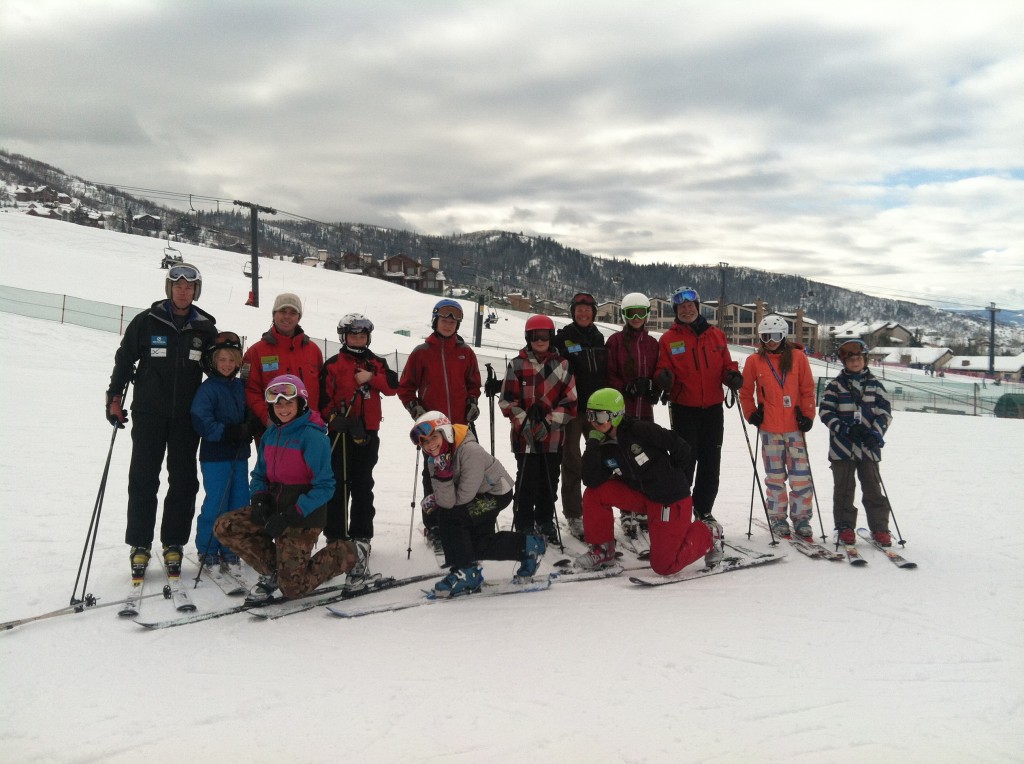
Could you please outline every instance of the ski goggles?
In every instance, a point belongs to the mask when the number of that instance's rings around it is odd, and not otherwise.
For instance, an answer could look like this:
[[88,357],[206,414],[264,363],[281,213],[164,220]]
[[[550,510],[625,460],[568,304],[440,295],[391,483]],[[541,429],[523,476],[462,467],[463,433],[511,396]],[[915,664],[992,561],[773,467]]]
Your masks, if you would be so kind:
[[779,343],[783,341],[785,335],[781,332],[766,332],[759,335],[762,343],[774,342]]
[[280,382],[273,383],[266,388],[265,395],[266,402],[270,404],[275,404],[281,400],[289,401],[297,398],[300,394],[299,388],[292,382]]
[[586,412],[587,421],[591,423],[602,424],[611,422],[616,415],[616,412],[613,412],[601,410],[594,410],[588,409]]
[[865,354],[861,352],[847,352],[843,354],[840,359],[844,361],[853,358],[864,358]]
[[431,422],[427,421],[414,425],[410,433],[410,437],[413,444],[417,446],[421,446],[425,444],[434,433],[438,432],[438,428]]
[[699,302],[699,296],[695,289],[689,288],[684,288],[673,293],[672,298],[673,305],[679,305],[685,302],[691,302],[695,303]]
[[645,320],[648,318],[650,311],[648,308],[636,307],[622,309],[622,316],[627,320],[631,320],[640,319]]
[[443,318],[450,319],[461,322],[464,316],[462,309],[454,306],[445,306],[438,310],[435,315],[439,318]]
[[373,324],[367,319],[360,319],[343,326],[338,327],[338,334],[370,334],[373,330]]
[[536,329],[526,333],[528,342],[546,341],[550,342],[552,338],[552,331],[545,329]]
[[167,277],[168,281],[176,281],[183,279],[189,282],[201,281],[201,275],[196,267],[189,265],[177,265],[170,268]]
[[586,293],[576,293],[572,299],[571,304],[574,305],[583,305],[596,306],[596,301],[593,295]]

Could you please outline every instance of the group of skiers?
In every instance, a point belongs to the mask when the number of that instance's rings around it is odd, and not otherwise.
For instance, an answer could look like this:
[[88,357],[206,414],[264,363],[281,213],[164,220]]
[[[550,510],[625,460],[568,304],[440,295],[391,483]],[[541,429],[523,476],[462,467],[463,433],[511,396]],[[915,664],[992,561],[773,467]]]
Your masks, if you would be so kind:
[[[261,575],[249,598],[298,597],[343,572],[353,584],[368,577],[374,516],[373,471],[379,457],[382,396],[397,396],[414,421],[409,437],[423,456],[421,514],[427,538],[450,571],[433,588],[439,597],[476,592],[483,584],[481,560],[518,560],[516,580],[530,580],[549,544],[562,540],[554,507],[559,493],[568,532],[589,545],[574,563],[583,570],[612,565],[615,559],[614,508],[628,537],[649,533],[653,572],[667,576],[700,559],[712,567],[722,558],[722,528],[712,513],[718,491],[726,390],[738,395],[745,420],[760,430],[769,516],[777,536],[810,536],[811,486],[804,435],[813,424],[814,384],[803,348],[788,340],[785,319],[768,315],[759,328],[760,347],[739,372],[722,332],[701,315],[698,292],[686,286],[673,293],[676,321],[657,341],[647,331],[648,297],[634,292],[622,299],[623,329],[607,340],[595,325],[597,300],[581,291],[570,301],[570,322],[557,331],[549,316],[533,315],[526,321],[525,345],[508,366],[503,382],[489,389],[509,423],[516,478],[476,440],[474,423],[480,413],[481,377],[475,353],[457,333],[464,316],[459,302],[443,298],[432,308],[430,336],[411,353],[400,378],[370,347],[374,324],[362,314],[348,313],[337,324],[341,350],[328,360],[301,329],[302,299],[288,292],[275,298],[271,328],[243,354],[238,334],[217,330],[214,318],[195,305],[203,286],[198,267],[180,262],[167,270],[164,298],[131,321],[117,350],[104,410],[111,425],[124,427],[130,382],[133,447],[129,475],[127,541],[134,576],[145,575],[154,538],[160,470],[167,453],[168,485],[160,531],[165,565],[179,569],[189,539],[198,489],[196,450],[206,493],[195,529],[201,565],[249,564]],[[835,523],[840,541],[853,544],[855,476],[861,480],[868,520],[876,539],[888,545],[888,504],[879,487],[878,463],[891,413],[884,389],[866,368],[863,342],[839,347],[845,370],[826,388],[819,415],[830,431]],[[671,430],[654,424],[653,405],[669,403]],[[513,506],[513,530],[496,531],[498,513]],[[258,444],[256,466],[248,476],[252,440]],[[326,543],[314,554],[321,533]]]

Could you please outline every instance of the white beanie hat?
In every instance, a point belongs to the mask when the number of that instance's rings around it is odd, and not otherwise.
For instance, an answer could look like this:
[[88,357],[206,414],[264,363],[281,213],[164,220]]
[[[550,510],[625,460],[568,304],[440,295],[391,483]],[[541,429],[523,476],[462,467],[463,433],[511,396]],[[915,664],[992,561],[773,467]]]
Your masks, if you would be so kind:
[[292,308],[301,316],[303,312],[301,299],[295,293],[281,293],[275,300],[272,313],[289,307]]

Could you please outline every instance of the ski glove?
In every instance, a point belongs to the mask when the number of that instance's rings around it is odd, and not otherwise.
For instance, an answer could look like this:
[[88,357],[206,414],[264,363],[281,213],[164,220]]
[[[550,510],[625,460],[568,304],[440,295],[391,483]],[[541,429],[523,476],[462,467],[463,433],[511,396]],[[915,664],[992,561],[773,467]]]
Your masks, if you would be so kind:
[[764,410],[763,404],[759,404],[756,410],[750,414],[747,420],[753,427],[760,427],[764,420]]
[[434,494],[429,494],[422,499],[420,505],[421,509],[424,514],[429,514],[435,510],[437,506],[437,503]]
[[349,432],[352,428],[352,421],[345,413],[337,412],[331,419],[328,424],[328,429],[333,432],[342,433]]
[[674,383],[674,378],[672,372],[667,369],[662,369],[655,377],[655,383],[660,389],[666,393],[669,393]]
[[857,423],[849,427],[848,432],[848,436],[853,443],[862,446],[866,446],[870,445],[870,441],[874,440],[873,434],[870,429],[861,423]]
[[408,404],[407,408],[414,420],[419,418],[426,413],[426,409],[416,401],[413,401]]
[[500,394],[502,387],[502,381],[496,377],[489,377],[485,383],[484,391],[487,396],[488,397],[492,398]]
[[797,424],[800,431],[806,433],[812,428],[814,420],[804,415],[798,406],[795,411]]
[[653,387],[651,379],[646,377],[640,377],[624,386],[623,392],[629,397],[634,399],[638,399],[649,395]]
[[473,398],[468,398],[466,408],[466,417],[468,422],[473,422],[477,420],[480,414],[480,410],[478,404],[477,399]]
[[742,374],[738,371],[734,370],[730,370],[726,375],[725,384],[730,390],[737,391],[742,387],[744,379]]
[[275,511],[275,503],[272,496],[269,492],[258,492],[251,497],[250,505],[251,509],[250,518],[253,523],[257,525],[264,525]]
[[275,539],[284,533],[286,529],[303,516],[296,504],[291,507],[280,511],[270,516],[264,525],[264,530],[270,537]]
[[253,436],[247,423],[239,423],[237,424],[229,425],[225,427],[222,439],[224,442],[242,445],[251,441]]
[[526,412],[526,419],[535,424],[544,420],[545,418],[545,413],[543,407],[538,403],[533,403]]
[[129,420],[124,411],[122,406],[123,398],[119,395],[113,395],[108,392],[106,395],[106,417],[108,422],[119,429],[124,429],[124,424]]

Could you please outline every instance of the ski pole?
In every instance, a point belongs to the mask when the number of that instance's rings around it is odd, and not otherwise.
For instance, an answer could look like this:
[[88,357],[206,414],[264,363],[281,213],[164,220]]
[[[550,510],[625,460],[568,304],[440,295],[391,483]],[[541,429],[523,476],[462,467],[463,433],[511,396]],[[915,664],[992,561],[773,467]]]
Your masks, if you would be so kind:
[[883,481],[881,475],[878,463],[872,460],[873,469],[878,479],[879,485],[889,510],[889,514],[891,515],[898,539],[899,546],[905,546],[906,542],[903,538],[898,526],[893,508]]
[[[84,545],[79,567],[69,605],[78,605],[88,601],[91,597],[87,594],[88,582],[96,542],[98,534],[98,528],[112,456],[113,449],[118,430],[123,428],[114,423],[112,427],[112,433],[103,471]],[[122,408],[125,404],[132,381],[131,377],[126,384],[122,394]],[[77,597],[79,580],[82,580],[82,597]],[[85,563],[88,554],[88,564]],[[83,565],[85,567],[83,580]]]
[[[758,469],[754,453],[747,429],[747,424],[744,418],[740,407],[735,407],[738,413],[752,465],[754,473],[754,479],[757,484],[770,534],[771,540],[770,545],[775,546],[779,543],[775,538],[768,510],[767,503],[763,488],[760,482]],[[748,529],[748,538],[752,537],[752,532]]]
[[827,540],[823,525],[823,521],[821,513],[819,501],[818,500],[809,451],[805,433],[801,433],[801,439],[807,461],[809,478],[811,483],[812,494],[816,511],[819,521],[819,526],[821,530],[821,539],[823,542]]
[[494,385],[497,379],[490,362],[485,364],[487,372],[486,376],[485,391],[487,395],[489,404],[490,444],[490,450],[492,457],[495,455],[495,433],[494,429],[495,423],[494,400],[495,396]]
[[420,455],[420,449],[417,445],[414,472],[414,486],[412,494],[412,499],[410,503],[411,512],[410,517],[410,527],[407,554],[407,560],[411,559],[413,529],[414,525],[416,500],[416,495],[420,473],[419,467]]

